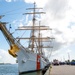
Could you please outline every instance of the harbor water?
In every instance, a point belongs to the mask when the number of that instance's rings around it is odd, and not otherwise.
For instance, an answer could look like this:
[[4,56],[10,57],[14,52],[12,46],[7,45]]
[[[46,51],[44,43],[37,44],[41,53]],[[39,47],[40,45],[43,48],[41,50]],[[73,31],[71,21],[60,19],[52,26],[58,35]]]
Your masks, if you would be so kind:
[[[6,64],[2,65],[1,63],[0,68],[0,75],[19,75],[18,70],[18,65],[16,64],[10,65],[12,64]],[[30,73],[22,74],[20,75],[42,75],[41,72],[37,72],[37,74],[35,71],[34,73]]]
[[2,65],[1,63],[0,68],[0,75],[18,75],[18,65],[16,64],[17,65],[5,64]]

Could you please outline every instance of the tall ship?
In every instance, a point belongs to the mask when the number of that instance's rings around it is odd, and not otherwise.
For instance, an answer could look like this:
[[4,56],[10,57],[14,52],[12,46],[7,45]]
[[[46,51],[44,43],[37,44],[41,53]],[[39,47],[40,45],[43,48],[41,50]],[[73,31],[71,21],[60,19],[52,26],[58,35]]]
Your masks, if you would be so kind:
[[[36,25],[36,15],[44,14],[44,12],[37,11],[37,9],[43,9],[41,8],[36,8],[36,6],[34,2],[34,7],[32,8],[28,8],[28,10],[33,10],[33,12],[25,13],[23,14],[31,14],[33,16],[32,21],[32,25],[28,26],[24,26],[18,27],[19,28],[15,30],[27,30],[30,35],[29,37],[20,37],[14,38],[14,37],[7,28],[6,26],[6,22],[0,22],[0,29],[4,35],[8,42],[10,46],[10,49],[8,50],[9,54],[16,58],[17,58],[18,67],[19,71],[19,74],[31,72],[35,72],[40,71],[44,74],[50,65],[49,66],[49,61],[47,57],[45,57],[44,50],[46,50],[48,48],[50,49],[51,48],[50,44],[48,45],[43,45],[43,43],[50,42],[51,37],[43,37],[42,33],[41,32],[41,31],[48,30],[48,31],[52,29],[49,28],[49,26],[45,26],[41,25],[39,21],[38,22]],[[20,40],[28,40],[28,44],[27,47],[24,47],[20,42]],[[1,19],[3,16],[0,16]]]

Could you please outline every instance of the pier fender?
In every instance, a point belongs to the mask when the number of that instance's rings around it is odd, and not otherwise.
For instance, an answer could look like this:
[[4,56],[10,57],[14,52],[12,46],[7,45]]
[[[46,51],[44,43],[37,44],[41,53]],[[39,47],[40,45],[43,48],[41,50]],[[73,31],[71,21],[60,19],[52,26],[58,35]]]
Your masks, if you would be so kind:
[[46,65],[42,71],[42,74],[44,75],[49,68],[51,71],[52,65],[51,67],[50,63]]
[[36,69],[39,70],[40,70],[40,56],[41,55],[37,54],[36,65]]

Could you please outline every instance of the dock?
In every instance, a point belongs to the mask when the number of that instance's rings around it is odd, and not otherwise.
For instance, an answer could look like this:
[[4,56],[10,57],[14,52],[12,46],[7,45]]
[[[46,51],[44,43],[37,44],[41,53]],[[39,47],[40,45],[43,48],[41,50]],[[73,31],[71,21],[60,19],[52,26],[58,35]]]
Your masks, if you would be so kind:
[[45,74],[46,75],[75,75],[75,65],[60,65],[56,66],[52,66],[52,68],[49,68]]

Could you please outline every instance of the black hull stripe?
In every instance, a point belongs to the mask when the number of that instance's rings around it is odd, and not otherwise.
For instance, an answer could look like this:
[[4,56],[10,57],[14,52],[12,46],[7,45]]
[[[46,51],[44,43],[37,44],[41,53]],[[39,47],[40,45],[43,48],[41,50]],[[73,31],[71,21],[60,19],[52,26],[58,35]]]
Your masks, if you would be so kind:
[[42,73],[42,69],[38,70],[35,70],[23,72],[19,72],[19,75],[29,73],[41,71]]

